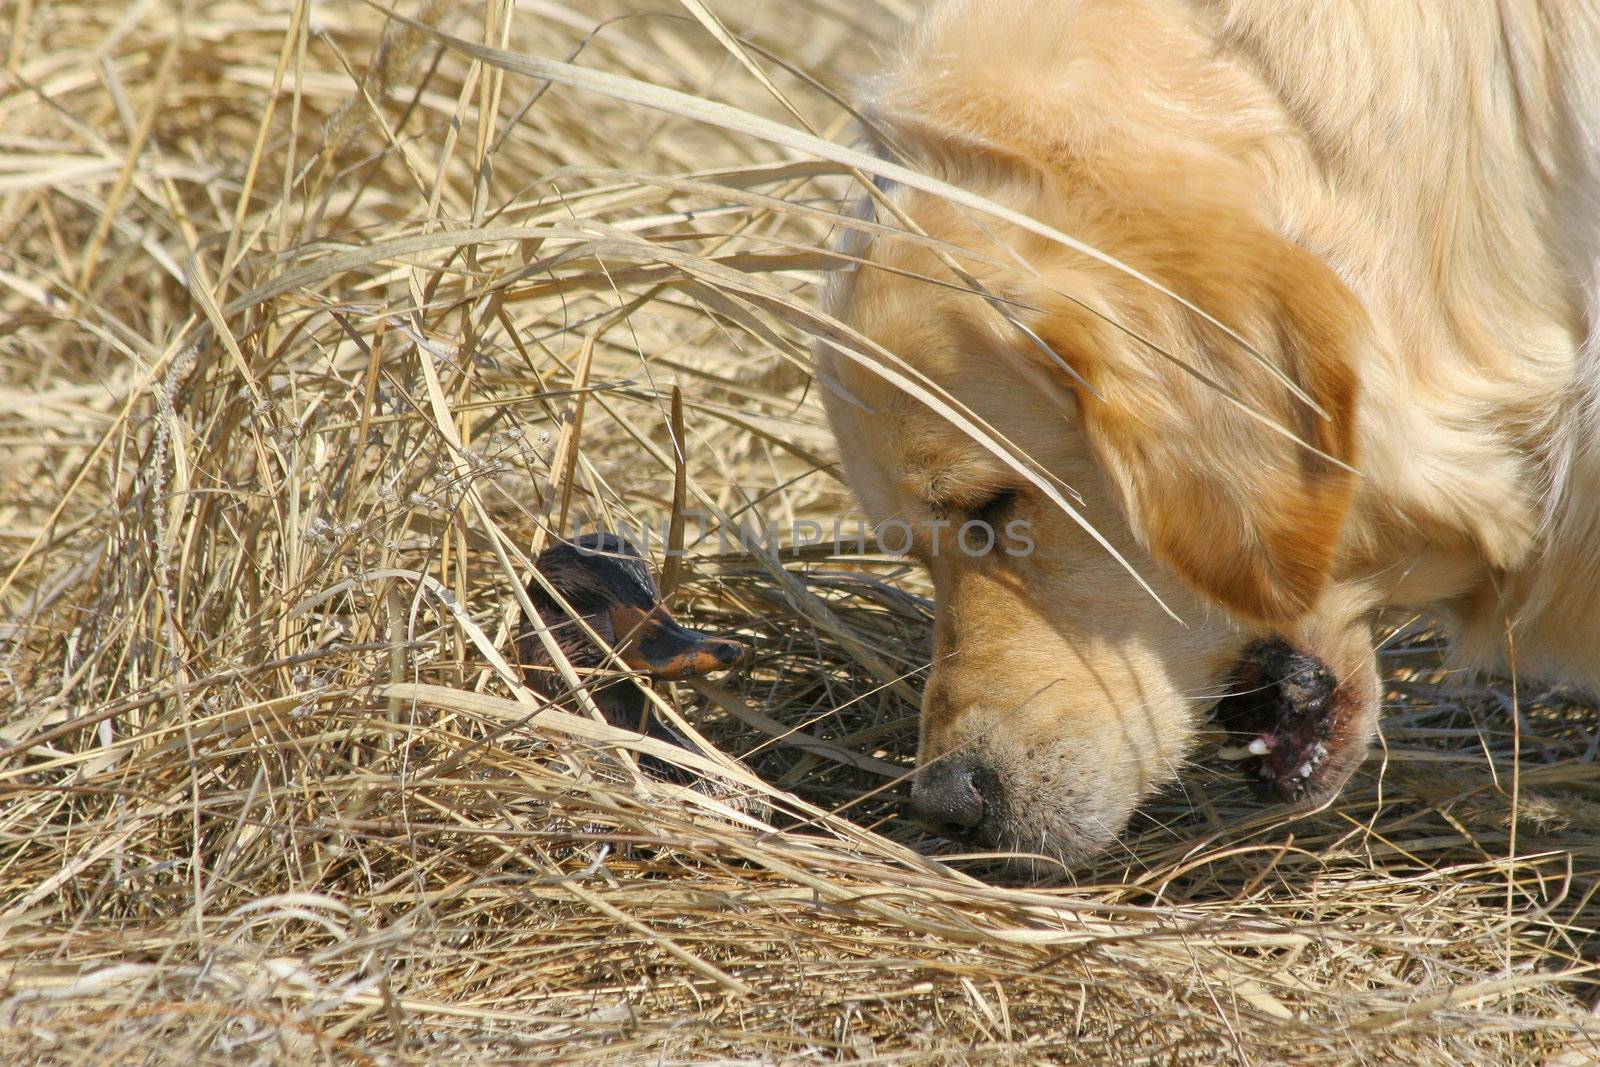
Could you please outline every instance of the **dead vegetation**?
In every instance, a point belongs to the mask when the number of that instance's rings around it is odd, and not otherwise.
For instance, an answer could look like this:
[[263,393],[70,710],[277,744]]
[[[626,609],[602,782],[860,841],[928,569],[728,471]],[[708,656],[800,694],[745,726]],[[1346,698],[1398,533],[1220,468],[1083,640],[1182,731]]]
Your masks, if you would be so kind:
[[[895,0],[728,4],[432,4],[404,8],[458,43],[353,3],[22,0],[0,11],[0,439],[0,1042],[10,1063],[442,1062],[502,1058],[602,1061],[1585,1063],[1600,1059],[1600,1025],[1591,1015],[1600,805],[1594,709],[1569,695],[1448,677],[1422,629],[1396,635],[1385,748],[1333,809],[1292,823],[1250,801],[1223,762],[1202,761],[1097,870],[1031,887],[992,884],[984,859],[928,859],[892,802],[912,750],[929,611],[914,573],[861,547],[794,547],[792,522],[849,514],[808,372],[811,297],[848,183],[847,155],[810,156],[801,130],[844,143],[850,118],[835,98],[915,6]],[[543,540],[595,524],[661,531],[675,510],[694,515],[676,603],[700,627],[738,634],[759,650],[748,669],[673,694],[684,720],[747,767],[700,757],[773,805],[770,827],[711,797],[639,780],[608,727],[520,694],[505,661],[519,617],[513,591]],[[686,409],[681,450],[669,429],[673,386]],[[785,533],[770,553],[748,544],[769,527]]]

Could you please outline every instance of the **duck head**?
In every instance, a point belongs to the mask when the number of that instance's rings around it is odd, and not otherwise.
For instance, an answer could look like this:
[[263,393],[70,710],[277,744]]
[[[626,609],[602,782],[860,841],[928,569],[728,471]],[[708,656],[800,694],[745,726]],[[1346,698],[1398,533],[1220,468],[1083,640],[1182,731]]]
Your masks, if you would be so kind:
[[[629,668],[661,680],[680,679],[729,667],[741,658],[745,646],[735,641],[710,636],[680,625],[663,604],[647,563],[631,543],[616,534],[596,531],[546,549],[535,561],[536,569]],[[609,657],[536,580],[528,586],[529,597],[541,620],[574,668],[605,667]],[[517,645],[529,687],[556,700],[567,690],[532,626],[525,621]],[[642,694],[630,680],[624,679],[593,692],[602,710],[614,724],[639,729],[644,705]]]

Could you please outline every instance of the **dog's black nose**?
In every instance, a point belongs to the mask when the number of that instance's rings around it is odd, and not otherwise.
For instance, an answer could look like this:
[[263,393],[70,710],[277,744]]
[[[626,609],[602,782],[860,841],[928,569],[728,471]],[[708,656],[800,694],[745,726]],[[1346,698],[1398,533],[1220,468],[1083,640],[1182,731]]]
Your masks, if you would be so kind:
[[913,782],[908,808],[909,816],[934,832],[952,839],[968,838],[983,823],[987,810],[995,799],[996,784],[992,774],[975,760],[959,756],[952,756],[937,761],[919,772]]

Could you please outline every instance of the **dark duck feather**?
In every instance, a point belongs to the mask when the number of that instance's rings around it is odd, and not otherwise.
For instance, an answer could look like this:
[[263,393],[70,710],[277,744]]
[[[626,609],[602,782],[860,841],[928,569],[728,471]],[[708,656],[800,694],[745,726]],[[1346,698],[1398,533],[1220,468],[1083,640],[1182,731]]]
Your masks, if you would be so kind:
[[[679,625],[662,602],[650,569],[636,548],[623,537],[596,531],[546,549],[535,561],[535,568],[597,635],[613,648],[626,666],[656,681],[683,678],[729,667],[743,655],[744,646],[735,641],[706,635]],[[609,723],[684,747],[687,742],[652,715],[639,679],[630,676],[584,677],[583,670],[609,666],[609,656],[535,579],[526,590],[545,627],[587,686],[591,696]],[[531,622],[524,620],[518,639],[518,652],[528,687],[556,703],[575,706],[573,694],[554,666]],[[681,769],[645,755],[640,765],[657,776],[682,782],[693,778]]]

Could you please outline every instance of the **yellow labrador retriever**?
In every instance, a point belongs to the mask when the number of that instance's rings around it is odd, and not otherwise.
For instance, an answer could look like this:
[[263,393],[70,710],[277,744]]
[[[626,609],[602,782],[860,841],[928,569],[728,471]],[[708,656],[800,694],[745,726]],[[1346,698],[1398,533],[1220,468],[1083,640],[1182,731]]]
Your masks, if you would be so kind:
[[[899,184],[881,183],[876,218],[921,229],[923,240],[878,237],[858,250],[867,261],[834,283],[827,307],[944,400],[935,407],[825,345],[817,364],[850,482],[873,519],[908,523],[938,591],[934,659],[924,701],[913,813],[947,833],[982,844],[1078,861],[1111,844],[1140,800],[1174,776],[1212,702],[1251,752],[1245,770],[1269,796],[1306,804],[1330,798],[1366,755],[1380,703],[1373,630],[1386,613],[1427,609],[1447,619],[1464,662],[1537,674],[1600,684],[1600,2],[1586,0],[959,0],[934,7],[871,91],[866,109],[883,154],[1028,216],[1113,260]],[[969,523],[1019,534],[992,540],[948,536]]]

